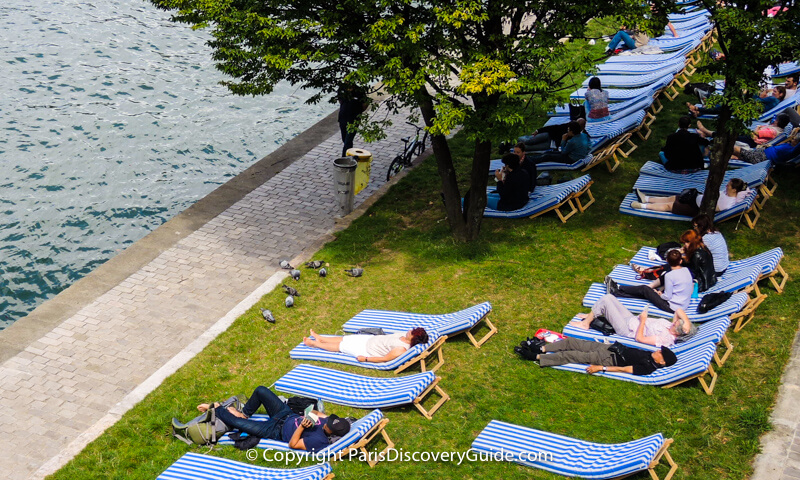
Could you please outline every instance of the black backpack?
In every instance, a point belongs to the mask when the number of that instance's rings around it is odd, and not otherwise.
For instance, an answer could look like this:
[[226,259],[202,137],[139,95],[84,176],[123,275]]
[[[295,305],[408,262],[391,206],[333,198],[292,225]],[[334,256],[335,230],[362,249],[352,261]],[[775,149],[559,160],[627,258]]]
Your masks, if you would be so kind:
[[733,294],[729,292],[718,292],[716,293],[709,293],[704,295],[697,308],[697,313],[703,314],[707,312],[720,305],[729,299]]

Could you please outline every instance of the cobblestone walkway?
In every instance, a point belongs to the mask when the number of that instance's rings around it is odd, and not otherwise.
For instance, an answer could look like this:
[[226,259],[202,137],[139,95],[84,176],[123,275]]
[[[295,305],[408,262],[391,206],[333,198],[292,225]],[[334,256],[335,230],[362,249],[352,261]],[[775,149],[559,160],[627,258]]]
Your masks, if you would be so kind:
[[[203,226],[156,257],[153,261],[83,308],[21,352],[0,365],[0,433],[8,447],[0,458],[0,469],[9,480],[37,477],[41,467],[63,452],[77,438],[98,424],[132,391],[222,317],[274,273],[280,259],[293,258],[333,228],[335,204],[330,163],[341,151],[341,139],[335,134]],[[385,173],[393,156],[403,147],[399,137],[413,134],[413,127],[405,124],[403,118],[396,118],[386,140],[363,146],[374,154],[371,184],[355,198],[357,206],[384,184]]]

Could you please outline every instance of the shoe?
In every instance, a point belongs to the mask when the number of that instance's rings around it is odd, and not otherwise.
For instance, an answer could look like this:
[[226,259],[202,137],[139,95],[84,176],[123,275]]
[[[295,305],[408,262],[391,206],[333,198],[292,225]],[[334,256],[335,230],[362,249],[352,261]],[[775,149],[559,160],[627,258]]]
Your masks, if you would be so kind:
[[631,203],[631,207],[635,209],[645,209],[644,206],[644,204],[638,201],[632,201]]
[[619,287],[617,283],[609,276],[605,276],[604,283],[606,287],[606,293],[616,296],[619,292]]
[[632,263],[630,263],[631,268],[638,274],[642,274],[641,273],[645,268],[636,264]]
[[532,361],[537,361],[537,356],[541,353],[541,349],[539,347],[535,347],[525,348],[517,346],[518,347],[514,347],[514,351],[525,359]]
[[646,195],[644,195],[638,188],[634,189],[634,190],[638,198],[639,202],[643,203],[647,203],[647,200]]
[[520,347],[525,348],[536,347],[540,347],[547,343],[545,340],[536,337],[530,338],[532,337],[528,337],[525,341],[520,342]]

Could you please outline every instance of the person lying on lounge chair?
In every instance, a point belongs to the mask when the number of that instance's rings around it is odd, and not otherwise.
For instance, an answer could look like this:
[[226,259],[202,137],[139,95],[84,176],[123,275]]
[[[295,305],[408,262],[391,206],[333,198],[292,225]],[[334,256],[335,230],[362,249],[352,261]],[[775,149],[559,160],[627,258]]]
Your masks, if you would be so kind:
[[[241,413],[232,407],[215,409],[217,420],[222,422],[229,427],[257,437],[287,442],[290,448],[315,452],[325,448],[329,445],[328,436],[335,435],[340,437],[347,434],[350,430],[350,425],[348,421],[332,414],[328,415],[317,410],[312,411],[318,418],[316,425],[309,419],[296,414],[267,387],[258,386],[248,400]],[[266,421],[258,421],[249,419],[262,405],[270,418]],[[203,413],[213,405],[201,404],[196,408]]]
[[672,321],[661,318],[648,318],[646,312],[642,312],[637,318],[612,295],[608,294],[600,298],[594,306],[589,314],[581,314],[577,316],[583,320],[572,324],[578,328],[589,329],[592,321],[596,316],[602,316],[606,318],[618,335],[634,339],[638,342],[659,347],[672,345],[686,340],[697,331],[682,308],[676,310]]
[[[635,209],[649,210],[665,212],[692,217],[696,216],[699,212],[699,208],[703,197],[701,193],[697,195],[694,202],[688,203],[681,202],[678,195],[666,196],[650,196],[643,194],[640,190],[636,189],[636,193],[639,200],[631,202],[631,207]],[[728,182],[724,188],[720,190],[716,206],[716,211],[720,211],[728,209],[745,200],[747,196],[747,186],[742,179],[734,178]],[[733,147],[735,152],[738,147]],[[760,151],[767,150],[762,148]]]
[[367,362],[380,363],[389,361],[401,355],[410,348],[416,345],[428,342],[428,335],[424,328],[418,327],[403,333],[397,333],[386,335],[352,335],[323,337],[310,329],[310,337],[304,337],[303,342],[306,346],[318,348],[332,352],[339,352],[355,356],[359,362]]
[[800,155],[800,135],[797,128],[795,130],[789,138],[787,142],[777,145],[749,150],[734,145],[733,154],[738,158],[746,162],[754,164],[769,160],[776,164],[782,164]]
[[603,343],[572,338],[568,338],[543,345],[538,343],[525,348],[520,346],[514,348],[516,352],[531,360],[538,361],[540,367],[557,366],[572,363],[589,363],[586,372],[592,374],[602,371],[626,373],[636,375],[648,375],[653,373],[656,369],[674,365],[677,361],[677,357],[669,348],[662,346],[660,350],[651,352],[616,344],[610,345]]

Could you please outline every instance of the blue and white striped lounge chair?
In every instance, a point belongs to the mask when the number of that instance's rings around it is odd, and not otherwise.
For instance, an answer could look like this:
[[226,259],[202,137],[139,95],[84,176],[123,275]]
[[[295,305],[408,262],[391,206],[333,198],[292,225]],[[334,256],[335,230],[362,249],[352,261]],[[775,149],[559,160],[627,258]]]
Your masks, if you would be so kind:
[[[576,213],[585,211],[594,201],[590,188],[593,182],[588,174],[576,179],[563,183],[538,187],[531,193],[529,202],[521,209],[509,211],[501,211],[488,208],[484,209],[484,217],[491,218],[534,218],[554,210],[563,224]],[[565,213],[560,210],[562,206],[567,206],[570,210]],[[583,203],[580,198],[586,193],[588,201]]]
[[[683,189],[693,187],[700,191],[704,191],[709,172],[707,169],[692,173],[684,174],[667,170],[663,164],[651,161],[647,161],[640,169],[640,176],[634,186],[642,191],[659,195],[669,195],[680,193]],[[726,171],[724,175],[722,185],[734,178],[738,178],[744,181],[749,188],[756,188],[766,183],[773,165],[769,160],[734,170]],[[768,196],[772,195],[777,185],[773,180],[773,186],[769,188]]]
[[[800,99],[796,94],[783,100],[774,107],[766,111],[759,116],[755,121],[770,123],[779,114],[783,112],[787,108],[794,108],[800,105]],[[715,114],[703,114],[696,117],[700,119],[714,119],[718,116]]]
[[[660,386],[664,388],[669,388],[691,380],[697,378],[706,394],[711,395],[716,383],[717,375],[711,363],[716,353],[717,345],[711,341],[693,347],[676,355],[678,360],[673,366],[659,368],[649,375],[636,375],[619,372],[603,372],[598,376],[631,382],[644,385]],[[587,365],[582,364],[567,364],[551,367],[552,368],[586,374]],[[706,382],[705,377],[707,373],[710,377],[710,382]]]
[[[659,64],[637,63],[624,63],[620,62],[600,64],[596,66],[597,73],[605,76],[614,75],[618,75],[622,76],[629,75],[638,75],[660,73],[671,73],[676,75],[683,71],[686,65],[686,61],[685,57],[678,57],[670,62],[666,62]],[[607,85],[603,81],[602,85]]]
[[329,480],[333,478],[330,463],[326,462],[307,467],[291,469],[262,467],[255,465],[217,457],[188,452],[156,478],[160,480],[240,480],[244,479],[253,480]]
[[[649,107],[649,105],[642,105],[642,102],[649,102],[651,103],[655,100],[651,97],[640,97],[634,98],[621,102],[609,103],[609,117],[613,117],[614,119],[618,119],[620,115],[626,115],[637,110],[643,110]],[[552,121],[550,119],[546,125],[556,123],[566,123],[570,120],[561,117],[569,117],[569,107],[565,105],[557,107],[552,111],[547,113],[549,117],[559,117],[559,121]]]
[[[738,332],[754,317],[756,309],[764,299],[764,295],[752,299],[747,291],[735,292],[726,302],[703,314],[697,313],[697,308],[705,293],[697,298],[691,298],[689,306],[685,311],[690,320],[695,323],[700,323],[726,316],[737,321],[734,331]],[[647,300],[636,298],[627,298],[619,297],[618,300],[629,310],[633,313],[641,313],[645,306],[649,307],[649,314],[653,316],[672,318],[674,314],[657,308]],[[601,283],[592,283],[583,299],[583,306],[592,307],[606,292],[606,286]],[[720,292],[724,290],[714,290],[706,293]]]
[[[700,324],[695,334],[686,341],[668,346],[676,355],[702,344],[710,342],[717,344],[723,343],[726,348],[725,354],[721,357],[715,352],[714,359],[717,366],[721,367],[725,362],[733,349],[733,345],[729,340],[726,334],[731,322],[729,317],[723,317]],[[643,350],[656,351],[659,347],[638,342],[634,339],[615,334],[605,336],[597,330],[580,328],[575,326],[575,322],[579,322],[580,318],[576,316],[564,328],[562,332],[565,336],[590,341],[595,341],[607,343],[619,342],[628,346]]]
[[[745,200],[726,210],[720,211],[715,214],[715,222],[719,222],[740,216],[740,214],[749,228],[754,229],[757,222],[760,217],[760,212],[755,206],[755,202],[757,195],[757,191],[750,190]],[[620,206],[619,211],[624,214],[641,217],[665,220],[690,221],[691,217],[687,216],[677,215],[670,212],[662,212],[651,210],[646,210],[634,209],[631,205],[632,202],[638,200],[635,194],[631,193],[624,198]]]
[[[419,361],[421,370],[425,372],[428,367],[431,372],[435,372],[445,362],[441,348],[448,336],[442,335],[434,330],[426,328],[429,339],[428,343],[416,345],[408,349],[405,353],[390,361],[378,363],[370,362],[359,362],[356,357],[340,352],[331,352],[321,349],[307,346],[301,343],[290,351],[290,358],[300,360],[312,360],[342,364],[377,370],[393,370],[396,375]],[[435,353],[437,362],[433,368],[429,368],[428,361]],[[393,333],[387,329],[387,333]]]
[[[707,16],[703,15],[700,15],[693,18],[683,18],[679,21],[671,22],[676,30],[679,34],[683,31],[692,30],[698,27],[708,25],[711,29],[711,24]],[[668,27],[665,27],[664,35],[671,34]]]
[[[609,101],[614,102],[626,101],[631,99],[649,96],[654,96],[655,92],[651,85],[646,87],[625,89],[611,88],[605,88],[603,89],[609,93]],[[580,88],[570,95],[570,99],[583,101],[585,98],[586,88]]]
[[702,30],[691,35],[688,35],[675,38],[670,36],[651,39],[648,43],[649,46],[654,46],[665,52],[677,51],[689,46],[693,48],[700,46],[705,36],[705,31]]
[[[578,170],[583,168],[591,162],[594,156],[590,153],[585,157],[577,161],[570,164],[555,162],[544,162],[537,164],[537,171],[569,170]],[[503,165],[501,159],[495,159],[490,162],[489,174],[492,175],[496,170],[501,169]]]
[[800,73],[800,62],[793,61],[779,64],[777,69],[771,68],[771,67],[767,69],[767,74],[772,77],[783,77],[793,73]]
[[[733,292],[744,289],[748,291],[754,290],[758,296],[761,294],[757,287],[756,283],[760,277],[761,271],[761,265],[750,265],[749,267],[740,269],[728,269],[722,276],[718,278],[717,283],[708,291],[726,291]],[[628,285],[632,286],[649,284],[651,280],[641,279],[637,278],[636,272],[628,265],[616,265],[609,276],[620,285]]]
[[656,54],[636,54],[634,53],[626,54],[626,52],[606,59],[605,64],[616,63],[624,63],[628,64],[639,63],[662,64],[671,62],[680,59],[685,59],[688,54],[691,53],[692,47],[689,45],[680,50],[668,53]]
[[[352,424],[349,433],[324,449],[315,453],[321,457],[338,460],[348,457],[351,451],[359,451],[363,454],[356,458],[366,458],[371,467],[378,463],[389,450],[393,448],[395,444],[390,438],[384,427],[389,423],[389,419],[384,417],[383,413],[376,409]],[[269,439],[261,439],[255,448],[288,451],[292,451],[287,442]],[[387,445],[383,451],[376,455],[367,451],[366,447],[379,433]],[[226,434],[217,442],[221,445],[233,445],[234,441]],[[250,417],[251,420],[266,421],[270,417],[262,414],[257,414]]]
[[[784,254],[780,246],[750,257],[730,262],[727,271],[735,271],[745,269],[755,265],[761,268],[759,280],[769,279],[778,293],[782,293],[786,283],[789,277],[780,264]],[[644,246],[636,253],[631,260],[632,263],[646,267],[652,267],[664,264],[664,260],[660,259],[656,260],[650,260],[650,253],[656,254],[656,248]]]
[[668,69],[666,70],[659,70],[655,72],[643,74],[613,75],[599,74],[584,80],[582,87],[588,87],[589,81],[593,78],[599,78],[603,87],[616,88],[631,88],[652,87],[655,91],[670,84],[674,78],[675,74]]
[[589,479],[612,479],[626,477],[640,471],[649,471],[652,479],[658,480],[655,469],[662,457],[668,462],[670,469],[663,480],[671,479],[678,467],[668,452],[672,439],[664,439],[660,433],[636,440],[619,444],[601,444],[589,442],[496,420],[492,420],[480,433],[470,447],[476,452],[498,458],[508,459],[508,454],[515,463],[565,476]]
[[[395,407],[412,403],[428,420],[450,398],[438,384],[440,380],[432,371],[400,377],[382,378],[369,377],[301,363],[275,382],[274,386],[278,391],[319,399],[341,405],[366,409]],[[440,397],[439,401],[428,410],[421,404],[431,391],[435,391]]]
[[676,24],[692,21],[696,19],[706,19],[710,16],[710,12],[706,9],[698,10],[700,9],[690,12],[669,14],[668,17],[669,22]]
[[[422,327],[428,330],[438,332],[449,337],[462,333],[466,333],[471,343],[478,349],[498,330],[487,317],[493,308],[489,302],[484,302],[457,312],[442,314],[422,314],[396,311],[374,310],[363,310],[345,323],[342,328],[345,332],[354,333],[364,328],[382,328],[386,331],[393,332],[403,332],[414,327]],[[473,336],[472,332],[481,322],[485,322],[490,331],[479,340]]]

